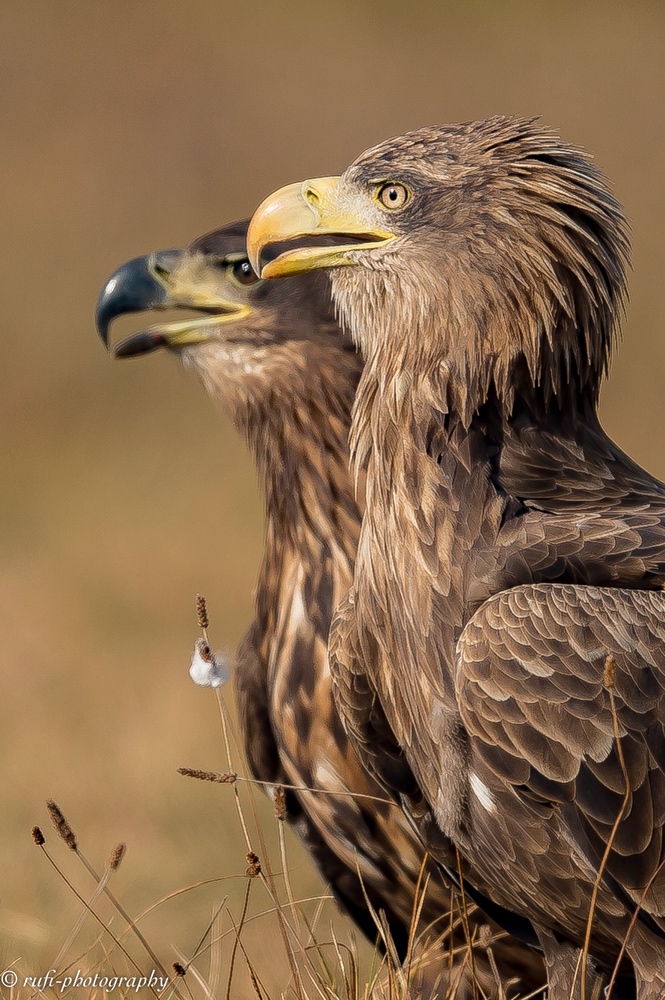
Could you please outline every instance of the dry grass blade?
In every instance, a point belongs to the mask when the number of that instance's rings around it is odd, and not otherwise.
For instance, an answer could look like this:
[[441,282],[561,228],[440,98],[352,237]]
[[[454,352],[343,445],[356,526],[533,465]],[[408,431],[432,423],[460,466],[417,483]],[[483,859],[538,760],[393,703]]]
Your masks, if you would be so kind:
[[393,972],[398,988],[404,995],[406,993],[407,983],[404,972],[395,945],[386,916],[385,911],[381,910],[379,916],[382,938],[386,944],[387,968]]
[[491,946],[486,949],[487,956],[497,989],[497,1000],[506,1000],[505,992]]
[[243,905],[239,924],[236,930],[234,923],[235,934],[235,938],[231,954],[228,977],[227,979],[226,1000],[230,1000],[235,963],[237,951],[240,944],[240,937],[246,916],[249,903],[251,884],[251,879],[247,879]]
[[258,1000],[266,1000],[260,985],[260,983],[248,958],[243,949],[243,954],[246,960],[251,982],[255,992],[257,994]]
[[[215,783],[226,783],[243,782],[249,785],[259,786],[273,790],[274,783],[238,774],[234,771],[222,772],[186,767],[180,767],[176,770],[184,776]],[[280,783],[279,787],[283,790],[301,791],[313,794],[333,796],[337,798],[342,796],[351,798],[355,800],[365,800],[374,801],[395,808],[402,808],[394,801],[378,796],[344,790],[332,790],[285,783]]]
[[377,936],[381,936],[387,956],[390,954],[390,947],[389,942],[385,937],[383,924],[380,918],[372,904],[367,893],[360,869],[358,859],[356,856],[356,872],[358,876],[366,905],[374,923],[377,928]]
[[534,1000],[534,998],[539,997],[542,999],[546,994],[547,986],[545,985],[534,990],[530,993],[525,995],[524,997],[520,997],[519,1000]]
[[[285,887],[293,924],[297,930],[300,926],[291,885],[287,860],[285,831],[284,827],[286,818],[286,804],[285,800],[284,789],[280,786],[275,791],[275,812],[278,823],[278,834],[280,857]],[[302,940],[299,933],[299,938],[302,948]]]
[[[337,939],[333,926],[331,925],[331,938],[340,968],[346,993],[347,1000],[356,1000],[357,996],[357,985],[356,964],[351,950],[340,944]],[[342,950],[343,946],[349,952],[351,967],[351,979],[342,955]]]
[[[213,919],[210,937],[210,961],[208,982],[215,999],[218,995],[222,972],[222,941],[221,937],[222,919],[222,906],[219,906]],[[219,933],[216,925],[219,924]]]
[[75,922],[71,930],[53,961],[53,967],[59,969],[62,962],[69,951],[74,941],[80,932],[88,916],[93,911],[93,907],[104,891],[114,869],[108,868],[103,877],[99,881],[95,890],[86,903],[81,913]]
[[[299,937],[293,928],[289,928],[275,889],[273,876],[268,865],[262,882],[274,904],[284,948],[287,955],[296,989],[298,1000],[306,1000],[300,970],[297,964],[290,941],[289,932],[298,944]],[[234,771],[231,753],[229,735],[230,724],[227,719],[226,706],[220,690],[216,690],[223,736],[229,770]],[[237,811],[247,846],[248,853],[253,851],[236,782],[233,787]],[[250,793],[250,800],[264,858],[268,859],[268,853],[263,836],[261,825],[258,823],[254,801]]]
[[[328,964],[324,953],[320,946],[316,936],[317,927],[322,915],[324,906],[326,901],[326,897],[321,897],[318,903],[313,919],[310,923],[302,910],[299,911],[308,933],[308,939],[305,949],[307,955],[312,948],[315,951],[325,974],[328,978],[328,981],[332,983],[333,979],[332,971]],[[334,898],[330,895],[329,899]]]
[[[228,732],[228,727],[226,715],[226,707],[220,690],[216,689],[220,718],[229,772],[230,773],[235,773],[233,765]],[[252,852],[252,846],[237,788],[236,782],[233,782],[234,797],[235,799],[237,812],[245,840],[247,850]]]
[[[330,972],[329,981],[321,979],[314,968],[312,964],[307,964],[305,970],[306,974],[321,1000],[330,1000],[334,979],[332,972]],[[321,947],[317,944],[317,950]]]
[[427,852],[423,858],[416,886],[407,947],[406,970],[406,979],[408,984],[411,980],[414,943],[422,912],[429,883],[429,874],[425,875],[428,858]]
[[[236,927],[235,923],[231,914],[229,914],[235,936],[238,946],[242,953],[246,963],[254,991],[260,1000],[270,1000],[269,994],[264,985],[259,978],[251,962],[244,946],[240,938],[241,926]],[[227,1000],[229,1000],[229,995],[227,991]]]
[[[103,929],[113,941],[139,975],[142,976],[142,971],[131,955],[125,948],[101,917],[92,909],[59,867],[46,848],[45,844],[40,844],[40,849],[43,853],[60,878],[73,894]],[[147,985],[151,993],[159,1000],[159,996],[151,985]]]
[[[619,826],[622,820],[631,797],[630,781],[623,753],[620,736],[620,730],[613,688],[615,680],[616,668],[614,658],[611,654],[606,658],[604,672],[604,685],[608,692],[613,723],[614,735],[617,754],[624,779],[626,787],[622,804],[614,823],[595,879],[587,922],[584,945],[579,966],[581,974],[580,991],[581,1000],[586,1000],[586,988],[588,957],[596,905],[601,882]],[[571,988],[571,1000],[577,979],[577,969]]]
[[478,987],[475,966],[473,944],[468,917],[468,913],[460,853],[456,846],[456,855],[460,885],[460,899],[464,929],[467,942],[471,976],[472,993],[474,1000],[477,1000],[478,992]]
[[182,968],[182,975],[189,972],[194,962],[204,949],[206,940],[210,936],[216,922],[225,907],[228,900],[228,895],[222,901],[217,908],[195,948],[190,960],[185,959]]
[[[448,988],[446,994],[447,1000],[454,1000],[460,988],[463,978],[467,972],[469,953],[468,948],[456,969],[453,964],[450,971]],[[477,984],[474,976],[471,984],[475,987]]]
[[624,954],[631,934],[636,922],[645,899],[651,887],[658,876],[665,867],[665,859],[657,866],[657,867],[648,881],[641,895],[625,934],[609,984],[605,992],[606,1000],[610,1000]]
[[[142,946],[163,978],[169,978],[167,971],[152,947],[120,902],[108,887],[109,875],[117,869],[122,862],[126,853],[126,845],[121,843],[114,848],[109,858],[105,875],[101,876],[83,853],[71,827],[58,806],[53,800],[47,800],[47,807],[55,828],[67,845],[77,856],[88,872],[110,901]],[[68,949],[63,945],[62,951],[64,955]],[[82,924],[85,917],[84,912],[80,919]],[[92,896],[95,902],[99,893]],[[72,941],[76,935],[73,931],[71,936]],[[176,995],[181,996],[176,988]]]
[[64,966],[59,971],[60,975],[64,975],[68,973],[74,968],[80,968],[82,964],[87,964],[90,956],[94,953],[97,948],[102,948],[108,961],[108,967],[113,968],[105,946],[105,929],[101,929],[97,937],[89,944],[85,950],[74,957]]

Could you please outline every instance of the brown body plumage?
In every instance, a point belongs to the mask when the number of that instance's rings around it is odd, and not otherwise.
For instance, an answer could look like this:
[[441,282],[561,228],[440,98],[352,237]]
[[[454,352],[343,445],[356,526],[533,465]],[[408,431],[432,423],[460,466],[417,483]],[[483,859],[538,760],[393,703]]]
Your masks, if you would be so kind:
[[[368,362],[358,391],[352,436],[355,465],[366,473],[366,505],[352,596],[343,604],[331,638],[343,712],[362,756],[386,784],[401,792],[391,761],[402,747],[431,812],[415,801],[425,837],[435,825],[457,843],[469,861],[468,878],[491,898],[539,923],[557,996],[568,996],[582,977],[572,958],[590,933],[591,958],[612,971],[636,912],[624,952],[632,959],[640,997],[658,997],[665,986],[665,644],[665,487],[625,456],[605,435],[595,415],[599,385],[607,366],[623,298],[628,241],[622,212],[589,157],[535,122],[493,119],[463,126],[425,129],[391,140],[362,155],[339,180],[327,178],[284,189],[264,204],[251,224],[249,245],[255,267],[265,244],[327,233],[357,237],[344,248],[293,247],[263,268],[267,276],[332,266],[333,298]],[[360,676],[383,709],[355,694]]]
[[[105,331],[111,315],[134,308],[198,305],[210,311],[242,305],[248,310],[215,327],[207,318],[195,343],[197,325],[170,335],[168,324],[131,338],[117,350],[121,355],[165,345],[178,349],[184,362],[198,373],[209,393],[223,404],[255,455],[266,497],[266,545],[256,592],[256,616],[239,647],[236,659],[236,683],[246,751],[254,776],[264,781],[313,789],[287,793],[288,815],[338,899],[371,939],[378,935],[364,893],[376,911],[384,911],[399,956],[405,956],[424,851],[410,824],[363,767],[343,728],[333,701],[327,642],[333,610],[351,584],[360,520],[348,466],[348,437],[353,399],[362,367],[360,357],[334,322],[326,278],[309,277],[278,285],[254,281],[243,269],[242,250],[246,227],[241,224],[203,237],[188,251],[148,265],[143,259],[119,271],[109,298],[105,292],[100,306]],[[469,958],[458,914],[451,945],[458,950],[449,964],[450,939],[447,934],[451,896],[437,868],[429,863],[424,872],[430,877],[418,933],[431,925],[422,942],[444,935],[444,941],[431,951],[421,977],[430,990],[437,981],[443,994],[452,985],[458,996],[471,995]],[[480,933],[487,920],[472,908],[469,921],[473,937],[490,944],[508,994],[525,994],[544,985],[542,962],[532,950],[502,935]],[[145,287],[146,266],[159,276],[162,291],[137,304],[126,291],[137,270]],[[498,986],[483,946],[475,950],[475,973],[486,995],[497,995]],[[456,857],[449,843],[446,861],[454,866]]]

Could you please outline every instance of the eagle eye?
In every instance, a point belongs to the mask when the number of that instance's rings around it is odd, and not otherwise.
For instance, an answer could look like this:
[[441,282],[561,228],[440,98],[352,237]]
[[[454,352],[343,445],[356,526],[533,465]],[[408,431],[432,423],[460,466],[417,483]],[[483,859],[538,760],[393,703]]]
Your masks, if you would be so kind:
[[258,276],[252,268],[248,259],[244,258],[233,263],[231,267],[231,272],[236,281],[240,284],[245,286],[254,284],[260,280]]
[[404,207],[410,199],[410,193],[407,187],[402,184],[389,182],[382,185],[377,194],[378,199],[383,206],[391,210],[398,210]]

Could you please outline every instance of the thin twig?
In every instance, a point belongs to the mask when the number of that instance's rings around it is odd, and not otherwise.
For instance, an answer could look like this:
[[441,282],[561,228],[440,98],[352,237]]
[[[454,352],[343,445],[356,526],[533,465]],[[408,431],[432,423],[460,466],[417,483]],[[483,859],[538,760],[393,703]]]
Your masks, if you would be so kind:
[[231,921],[234,934],[235,932],[238,944],[247,965],[253,987],[257,993],[259,1000],[269,1000],[269,994],[264,984],[260,980],[252,966],[248,954],[239,936],[240,926],[237,929],[232,916],[229,912],[229,917]]
[[[241,775],[232,770],[228,772],[217,772],[187,767],[180,767],[176,770],[184,776],[205,780],[215,783],[232,784],[236,782],[242,782],[253,785],[274,788],[275,783]],[[396,808],[402,808],[395,801],[378,796],[362,793],[358,793],[346,790],[332,790],[280,782],[280,787],[290,790],[337,797],[346,797],[373,801]],[[218,697],[222,696],[217,688]]]
[[211,931],[218,917],[226,905],[228,899],[228,895],[222,901],[214,913],[211,920],[206,928],[194,950],[192,957],[184,964],[185,971],[189,971],[189,969],[192,964],[200,954]]
[[477,1000],[477,984],[475,968],[475,958],[473,948],[473,943],[470,929],[462,868],[462,861],[459,849],[455,846],[460,886],[461,908],[465,933],[468,945],[472,982],[472,992],[474,1000]]
[[65,958],[71,946],[78,935],[86,919],[97,901],[104,891],[107,881],[111,878],[112,871],[108,868],[103,879],[99,881],[94,892],[85,905],[67,937],[53,961],[53,967],[59,969],[61,963]]
[[[124,857],[126,850],[126,844],[118,844],[109,859],[104,877],[100,875],[83,853],[77,838],[59,806],[50,798],[46,804],[54,827],[69,849],[73,851],[91,876],[105,894],[120,915],[126,922],[154,964],[154,966],[164,978],[170,978],[167,971],[145,937],[108,886],[109,877],[119,866]],[[74,932],[69,936],[73,939],[78,931]],[[65,946],[60,950],[65,952]],[[180,995],[176,988],[176,995]]]
[[665,859],[662,860],[648,881],[641,895],[625,934],[618,957],[613,970],[610,982],[605,992],[605,997],[609,1000],[614,985],[619,972],[620,965],[627,946],[630,935],[634,927],[647,894],[656,879],[660,873],[665,867]]
[[[261,846],[262,855],[265,860],[265,870],[262,874],[262,880],[265,888],[274,905],[280,931],[296,988],[298,1000],[306,1000],[300,972],[293,953],[293,949],[290,942],[289,933],[302,950],[299,936],[295,929],[291,927],[286,919],[275,887],[273,874],[270,867],[269,854],[263,835],[263,829],[258,819],[254,797],[250,790],[249,797],[257,833]],[[235,736],[233,729],[227,717],[227,709],[221,691],[217,690],[218,703],[229,769],[235,771],[231,754],[229,735],[229,731]],[[234,783],[234,792],[238,814],[241,822],[246,841],[249,845],[249,835],[238,790]]]
[[291,912],[294,927],[299,927],[295,905],[295,901],[291,885],[286,853],[285,823],[283,819],[278,819],[278,832],[280,856],[287,898]]
[[[219,687],[216,691],[223,736],[229,770],[233,774],[234,770],[232,759],[227,724],[225,705]],[[252,851],[252,846],[239,797],[236,784],[234,781],[233,788],[237,811],[248,851]]]
[[[118,947],[138,973],[142,977],[142,970],[108,926],[88,904],[70,881],[51,856],[44,844],[39,844],[40,849],[59,876],[75,896],[89,911],[92,916],[101,926],[111,938],[116,946]],[[159,995],[149,983],[148,987],[157,1000],[159,1000]]]
[[427,853],[425,853],[420,869],[416,885],[407,948],[406,971],[406,980],[409,984],[411,977],[412,963],[414,942],[418,925],[419,924],[426,893],[429,886],[429,873],[425,878],[425,886],[421,892],[421,888],[429,857]]
[[175,952],[183,966],[187,968],[187,973],[194,977],[207,998],[207,1000],[217,1000],[216,996],[211,987],[196,967],[190,963],[188,964],[186,956],[177,946],[173,946]]
[[230,1000],[231,994],[231,988],[234,970],[235,960],[240,941],[240,937],[247,912],[251,888],[251,880],[249,877],[246,884],[243,907],[238,928],[235,930],[235,939],[231,954],[227,983],[226,1000]]
[[[587,923],[581,963],[581,1000],[586,1000],[586,985],[587,963],[596,905],[601,882],[619,826],[622,820],[630,798],[631,792],[629,776],[625,762],[620,737],[620,730],[613,689],[615,676],[615,668],[614,657],[610,654],[607,658],[605,664],[605,685],[609,695],[617,754],[626,785],[626,789],[621,807],[613,825],[594,884]],[[577,978],[577,969],[571,987],[571,1000]]]

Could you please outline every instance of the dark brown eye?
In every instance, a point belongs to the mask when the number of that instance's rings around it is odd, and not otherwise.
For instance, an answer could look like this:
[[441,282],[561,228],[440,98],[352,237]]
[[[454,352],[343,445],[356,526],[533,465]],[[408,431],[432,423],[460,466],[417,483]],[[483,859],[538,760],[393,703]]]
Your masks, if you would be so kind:
[[378,193],[378,199],[384,207],[394,210],[401,209],[409,201],[409,191],[404,185],[397,183],[387,183],[382,186]]
[[232,267],[232,274],[239,284],[246,285],[251,285],[258,281],[259,279],[247,259],[243,259],[234,263]]

